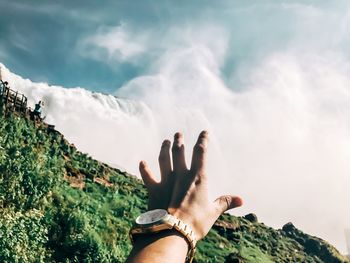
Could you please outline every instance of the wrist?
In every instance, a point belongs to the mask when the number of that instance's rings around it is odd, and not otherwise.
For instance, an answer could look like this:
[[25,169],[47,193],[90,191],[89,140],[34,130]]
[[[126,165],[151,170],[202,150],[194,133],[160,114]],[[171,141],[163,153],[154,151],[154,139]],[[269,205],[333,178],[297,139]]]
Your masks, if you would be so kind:
[[191,228],[195,235],[197,240],[198,241],[204,238],[206,235],[208,231],[205,231],[203,228],[203,219],[198,225],[198,221],[194,220],[193,215],[194,214],[186,213],[185,213],[176,209],[168,209],[169,214],[173,215],[174,216],[187,224]]
[[[138,246],[145,246],[163,239],[177,241],[179,245],[180,239],[182,244],[187,243],[187,261],[191,262],[194,256],[197,239],[195,233],[192,229],[190,225],[183,221],[172,215],[164,209],[155,209],[146,212],[137,217],[135,223],[133,227],[130,231],[130,237],[133,242],[138,238],[142,238]],[[170,247],[174,244],[169,243]],[[144,238],[146,235],[146,239]]]
[[142,248],[147,246],[152,243],[162,241],[166,241],[171,240],[178,246],[184,247],[187,253],[188,247],[188,243],[186,239],[182,234],[177,231],[173,229],[168,229],[170,230],[165,230],[158,232],[143,234],[134,235],[133,239],[134,247],[138,248]]
[[164,262],[168,263],[170,257],[176,259],[176,262],[185,262],[186,256],[188,252],[188,246],[187,242],[183,236],[175,230],[171,229],[172,230],[164,230],[160,232],[134,235],[133,241],[133,248],[129,257],[126,263],[149,263],[150,261],[146,259],[152,258],[152,262]]

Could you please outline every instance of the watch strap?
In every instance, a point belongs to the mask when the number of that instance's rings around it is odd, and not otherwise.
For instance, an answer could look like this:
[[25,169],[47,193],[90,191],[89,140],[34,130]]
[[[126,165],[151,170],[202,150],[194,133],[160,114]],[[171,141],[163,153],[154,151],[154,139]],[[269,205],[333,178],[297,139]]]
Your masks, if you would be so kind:
[[197,242],[195,234],[189,225],[188,225],[179,219],[174,216],[170,215],[174,219],[174,223],[173,228],[175,229],[183,235],[186,239],[189,245],[189,251],[186,258],[186,261],[191,263],[194,257],[194,256],[196,249],[196,242]]

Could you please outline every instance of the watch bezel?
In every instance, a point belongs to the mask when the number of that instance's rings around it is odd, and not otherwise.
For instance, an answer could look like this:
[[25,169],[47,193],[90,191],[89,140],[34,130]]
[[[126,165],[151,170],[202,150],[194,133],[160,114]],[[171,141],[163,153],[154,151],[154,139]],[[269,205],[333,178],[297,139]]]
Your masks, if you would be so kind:
[[[157,224],[163,223],[168,219],[169,215],[169,213],[164,209],[155,209],[151,210],[141,214],[136,218],[135,223],[138,226],[145,227],[149,227],[155,225],[159,225]],[[163,216],[159,218],[155,221],[148,223],[142,223],[141,224],[140,219],[148,214],[150,214],[155,213],[160,211],[164,213],[164,215]]]

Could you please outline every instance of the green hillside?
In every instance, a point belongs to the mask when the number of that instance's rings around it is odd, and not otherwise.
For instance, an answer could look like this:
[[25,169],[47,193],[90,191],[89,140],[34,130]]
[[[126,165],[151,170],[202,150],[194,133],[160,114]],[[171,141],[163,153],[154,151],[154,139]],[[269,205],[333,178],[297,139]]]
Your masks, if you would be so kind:
[[[23,117],[12,115],[5,116],[0,109],[0,262],[123,262],[131,249],[131,245],[128,238],[128,231],[135,217],[146,208],[147,193],[141,181],[125,173],[99,162],[80,152],[59,133],[49,128],[44,124],[36,124]],[[204,241],[199,242],[195,262],[346,262],[344,258],[331,246],[319,239],[305,234],[288,224],[281,230],[275,230],[257,222],[253,214],[242,218],[224,215],[217,222]]]

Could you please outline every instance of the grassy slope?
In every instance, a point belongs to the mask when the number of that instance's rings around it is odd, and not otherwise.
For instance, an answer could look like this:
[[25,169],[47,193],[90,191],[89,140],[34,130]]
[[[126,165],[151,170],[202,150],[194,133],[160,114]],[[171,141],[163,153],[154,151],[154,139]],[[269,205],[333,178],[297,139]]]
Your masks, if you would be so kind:
[[[0,261],[13,262],[123,262],[131,249],[131,245],[128,239],[128,231],[135,217],[146,208],[147,193],[140,180],[94,160],[87,155],[80,152],[66,141],[61,134],[54,132],[48,133],[45,126],[36,127],[28,120],[14,116],[4,117],[0,111]],[[318,239],[308,236],[289,225],[283,230],[275,230],[257,222],[251,222],[243,218],[223,215],[204,240],[199,242],[196,257],[196,262],[346,262],[333,247]]]

